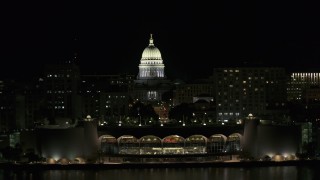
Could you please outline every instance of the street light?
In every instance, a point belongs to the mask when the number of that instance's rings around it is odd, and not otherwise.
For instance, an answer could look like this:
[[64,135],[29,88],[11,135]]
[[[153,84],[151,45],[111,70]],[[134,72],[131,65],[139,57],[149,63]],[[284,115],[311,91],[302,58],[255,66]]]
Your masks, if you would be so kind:
[[119,126],[121,126],[122,125],[121,116],[119,114]]
[[203,125],[205,126],[206,125],[206,121],[205,118],[207,113],[205,111],[203,118]]
[[182,126],[185,126],[184,115],[183,116],[183,121]]
[[137,107],[139,119],[139,126],[141,126],[141,120],[140,109],[141,108]]

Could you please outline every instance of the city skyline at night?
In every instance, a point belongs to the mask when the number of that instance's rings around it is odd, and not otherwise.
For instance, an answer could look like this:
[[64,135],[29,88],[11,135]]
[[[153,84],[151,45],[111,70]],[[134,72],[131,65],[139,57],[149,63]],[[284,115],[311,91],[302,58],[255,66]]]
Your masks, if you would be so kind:
[[233,0],[227,1],[140,0],[136,1],[121,1],[87,2],[6,2],[1,5],[0,18],[0,179],[60,179],[187,179],[260,179],[314,179],[319,176],[320,148],[320,28],[318,22],[320,17],[317,2],[273,2],[269,1],[249,2]]
[[288,71],[318,69],[317,62],[320,56],[318,28],[314,23],[318,16],[311,4],[299,4],[291,1],[288,5],[280,2],[276,7],[271,3],[257,3],[255,9],[251,9],[249,4],[239,2],[217,3],[212,4],[191,2],[145,2],[115,2],[98,6],[78,4],[73,5],[57,4],[7,4],[7,8],[3,12],[5,16],[0,36],[3,49],[0,55],[1,63],[0,77],[4,78],[27,77],[38,77],[43,74],[43,68],[45,64],[55,64],[73,59],[74,53],[78,54],[78,63],[83,74],[116,74],[121,73],[138,74],[138,65],[143,50],[148,42],[149,33],[153,33],[156,44],[161,51],[166,65],[166,73],[169,78],[177,78],[188,79],[196,77],[206,78],[212,74],[213,68],[222,67],[249,65],[261,65],[286,68]]

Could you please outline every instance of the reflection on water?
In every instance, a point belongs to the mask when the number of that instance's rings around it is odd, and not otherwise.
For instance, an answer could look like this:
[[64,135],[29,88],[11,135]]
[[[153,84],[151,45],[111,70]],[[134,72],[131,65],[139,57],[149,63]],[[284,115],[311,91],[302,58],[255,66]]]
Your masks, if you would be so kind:
[[122,169],[114,170],[116,169],[91,171],[75,170],[57,170],[35,171],[13,171],[15,170],[8,171],[0,170],[0,180],[6,180],[10,179],[17,180],[23,179],[30,180],[75,180],[73,179],[82,180],[124,180],[140,180],[144,179],[149,180],[149,179],[156,180],[171,180],[190,179],[203,180],[226,179],[248,180],[252,179],[255,180],[259,179],[264,180],[295,180],[297,179],[310,180],[314,179],[320,175],[319,171],[320,168],[287,166],[283,167],[270,167],[248,168],[171,168],[162,168],[140,169]]

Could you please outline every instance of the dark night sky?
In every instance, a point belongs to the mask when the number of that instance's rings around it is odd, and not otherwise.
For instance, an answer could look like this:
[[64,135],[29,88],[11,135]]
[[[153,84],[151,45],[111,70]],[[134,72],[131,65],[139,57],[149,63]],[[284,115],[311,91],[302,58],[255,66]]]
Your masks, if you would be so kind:
[[[143,49],[148,45],[149,34],[154,33],[155,45],[160,49],[166,67],[165,71],[169,77],[179,78],[204,77],[211,75],[213,67],[240,65],[244,62],[248,64],[261,64],[284,67],[289,70],[320,69],[320,36],[318,4],[305,1],[295,2],[280,2],[262,1],[252,4],[248,2],[236,0],[222,1],[171,1],[124,1],[83,4],[62,4],[36,3],[28,2],[2,5],[0,12],[0,64],[0,78],[12,78],[37,76],[42,73],[43,65],[56,63],[70,59],[75,51],[79,54],[79,63],[82,73],[112,74],[125,72],[136,74]],[[79,39],[75,42],[75,37]]]

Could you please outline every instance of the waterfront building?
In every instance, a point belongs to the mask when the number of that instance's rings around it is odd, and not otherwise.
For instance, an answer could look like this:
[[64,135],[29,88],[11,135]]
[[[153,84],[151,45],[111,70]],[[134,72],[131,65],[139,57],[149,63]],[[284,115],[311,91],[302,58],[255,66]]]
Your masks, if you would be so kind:
[[45,158],[48,160],[54,160],[55,163],[62,159],[73,161],[78,158],[87,159],[95,159],[97,155],[98,149],[97,138],[97,126],[96,122],[91,119],[87,119],[85,120],[79,120],[76,124],[62,125],[46,125],[39,127],[34,131],[36,140],[36,147],[34,147],[39,153],[40,156]]

